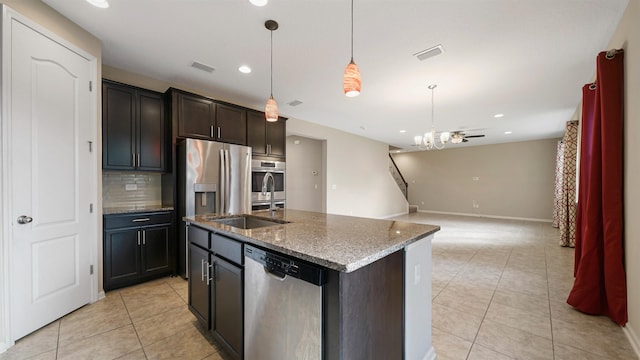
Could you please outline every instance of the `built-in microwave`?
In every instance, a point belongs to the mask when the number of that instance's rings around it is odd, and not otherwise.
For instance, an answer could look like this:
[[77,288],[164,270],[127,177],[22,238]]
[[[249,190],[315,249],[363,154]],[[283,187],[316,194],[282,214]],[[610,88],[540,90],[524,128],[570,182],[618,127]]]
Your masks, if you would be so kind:
[[285,162],[280,161],[254,160],[252,162],[252,206],[270,204],[270,183],[267,193],[263,196],[262,189],[263,181],[266,173],[270,172],[273,176],[275,185],[274,200],[275,203],[284,205],[285,199],[285,184],[286,166]]

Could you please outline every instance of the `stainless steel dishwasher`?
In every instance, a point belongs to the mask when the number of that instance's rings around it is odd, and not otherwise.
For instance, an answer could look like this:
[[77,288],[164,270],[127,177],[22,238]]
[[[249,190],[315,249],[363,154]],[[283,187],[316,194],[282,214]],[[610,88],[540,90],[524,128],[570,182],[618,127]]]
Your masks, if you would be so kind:
[[322,359],[322,286],[326,279],[325,270],[298,260],[251,246],[245,245],[245,265],[244,356],[245,360]]

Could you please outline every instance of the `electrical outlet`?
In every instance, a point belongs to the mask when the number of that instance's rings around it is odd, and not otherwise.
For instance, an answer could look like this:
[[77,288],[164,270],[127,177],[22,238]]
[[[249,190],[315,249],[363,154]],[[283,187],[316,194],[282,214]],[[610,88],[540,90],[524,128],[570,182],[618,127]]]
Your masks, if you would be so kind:
[[132,191],[137,190],[137,184],[133,183],[134,184],[125,184],[125,191]]
[[473,200],[472,205],[473,208],[475,209],[479,208],[479,203],[475,200]]

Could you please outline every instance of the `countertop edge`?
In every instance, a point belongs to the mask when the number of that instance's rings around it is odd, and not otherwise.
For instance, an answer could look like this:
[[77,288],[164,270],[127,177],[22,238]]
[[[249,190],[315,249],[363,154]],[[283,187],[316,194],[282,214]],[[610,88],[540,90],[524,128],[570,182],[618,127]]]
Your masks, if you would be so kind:
[[[352,272],[368,265],[391,254],[403,249],[415,242],[430,236],[441,229],[438,225],[416,224],[431,228],[429,230],[422,232],[393,244],[388,247],[354,261],[345,264],[333,261],[329,259],[316,256],[306,253],[302,253],[283,246],[251,237],[237,232],[231,227],[209,221],[199,221],[194,217],[189,216],[182,219],[186,222],[198,226],[207,230],[233,238],[237,240],[295,257],[334,270],[346,273]],[[288,224],[272,225],[273,229],[285,228]],[[235,215],[219,215],[219,218],[232,217]]]

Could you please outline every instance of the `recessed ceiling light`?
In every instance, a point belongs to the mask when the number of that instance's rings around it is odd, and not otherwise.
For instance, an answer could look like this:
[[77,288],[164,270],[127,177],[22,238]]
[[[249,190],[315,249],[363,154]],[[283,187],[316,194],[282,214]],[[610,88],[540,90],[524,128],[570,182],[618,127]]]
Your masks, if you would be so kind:
[[499,118],[504,117],[504,114],[500,113],[496,114],[495,113],[494,118]]
[[249,0],[251,4],[252,4],[259,7],[265,6],[268,2],[268,0]]
[[89,3],[96,7],[101,8],[108,8],[109,6],[107,0],[85,0]]
[[406,133],[406,130],[401,130],[398,132],[402,133]]
[[246,65],[242,65],[237,69],[242,73],[247,74],[251,73],[252,69],[248,66]]
[[504,134],[507,135],[512,134],[512,131],[505,131]]

